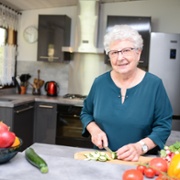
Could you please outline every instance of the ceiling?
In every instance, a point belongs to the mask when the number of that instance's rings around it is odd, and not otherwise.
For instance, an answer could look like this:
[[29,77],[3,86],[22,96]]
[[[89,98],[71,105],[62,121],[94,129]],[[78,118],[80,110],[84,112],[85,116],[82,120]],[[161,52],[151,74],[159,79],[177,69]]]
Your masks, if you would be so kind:
[[[70,6],[76,6],[78,4],[78,0],[0,0],[0,3],[9,7],[16,11],[21,11],[37,9],[53,8],[57,7]],[[99,0],[100,3],[108,3],[119,2],[136,1],[143,1],[141,0]]]

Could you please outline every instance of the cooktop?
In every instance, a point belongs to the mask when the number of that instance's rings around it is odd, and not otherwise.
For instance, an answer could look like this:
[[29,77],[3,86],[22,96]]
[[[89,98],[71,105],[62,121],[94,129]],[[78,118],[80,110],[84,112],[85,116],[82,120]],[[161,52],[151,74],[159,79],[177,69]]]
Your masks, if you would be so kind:
[[73,99],[85,99],[87,97],[85,95],[75,94],[66,94],[62,97],[64,98]]

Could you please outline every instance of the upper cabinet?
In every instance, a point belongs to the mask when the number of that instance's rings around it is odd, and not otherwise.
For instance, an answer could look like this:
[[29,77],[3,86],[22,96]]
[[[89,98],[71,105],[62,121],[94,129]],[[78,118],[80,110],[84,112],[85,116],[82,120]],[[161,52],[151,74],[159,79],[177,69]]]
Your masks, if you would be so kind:
[[38,34],[38,61],[55,62],[62,62],[71,60],[70,53],[62,51],[62,47],[65,46],[70,46],[70,38],[71,24],[71,20],[68,16],[64,15],[39,15]]

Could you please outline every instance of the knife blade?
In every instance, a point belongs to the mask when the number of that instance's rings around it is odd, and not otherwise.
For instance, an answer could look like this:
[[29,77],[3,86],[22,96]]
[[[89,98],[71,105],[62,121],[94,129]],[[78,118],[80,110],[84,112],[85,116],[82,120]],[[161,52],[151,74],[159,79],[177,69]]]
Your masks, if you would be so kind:
[[104,149],[110,153],[114,153],[113,152],[109,147],[104,147]]
[[107,152],[111,153],[112,160],[113,159],[117,159],[117,153],[113,151],[108,147],[104,147],[104,148]]

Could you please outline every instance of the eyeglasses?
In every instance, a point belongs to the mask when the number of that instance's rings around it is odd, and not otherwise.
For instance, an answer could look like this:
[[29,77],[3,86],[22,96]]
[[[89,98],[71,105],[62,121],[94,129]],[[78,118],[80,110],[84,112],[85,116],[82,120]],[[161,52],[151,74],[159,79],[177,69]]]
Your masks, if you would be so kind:
[[119,51],[116,50],[112,50],[108,52],[109,57],[112,58],[118,58],[119,54],[120,53],[122,53],[120,54],[124,56],[128,56],[132,55],[132,51],[135,50],[137,50],[137,48],[133,48],[129,47],[127,48],[125,48]]

